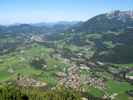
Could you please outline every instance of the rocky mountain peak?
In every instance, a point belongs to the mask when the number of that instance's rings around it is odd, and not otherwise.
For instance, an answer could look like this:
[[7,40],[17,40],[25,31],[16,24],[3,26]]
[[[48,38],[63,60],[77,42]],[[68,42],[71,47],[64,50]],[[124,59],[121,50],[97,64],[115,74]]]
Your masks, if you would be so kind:
[[117,10],[113,11],[109,13],[106,14],[106,16],[110,19],[115,18],[119,18],[117,19],[121,20],[129,18],[133,19],[133,11],[132,10],[128,11],[124,11]]

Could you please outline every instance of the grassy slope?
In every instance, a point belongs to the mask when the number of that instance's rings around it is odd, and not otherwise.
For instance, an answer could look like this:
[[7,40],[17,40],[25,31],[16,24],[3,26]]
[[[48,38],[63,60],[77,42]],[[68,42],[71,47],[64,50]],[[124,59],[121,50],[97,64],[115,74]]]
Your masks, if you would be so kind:
[[[33,44],[32,47],[24,49],[23,48],[23,53],[18,52],[14,52],[3,56],[0,56],[1,61],[0,66],[0,81],[5,81],[12,78],[13,77],[19,73],[22,75],[26,76],[30,76],[35,77],[44,81],[46,81],[50,84],[55,84],[55,78],[54,74],[55,72],[63,70],[63,67],[61,66],[68,67],[61,61],[55,60],[55,59],[50,57],[49,54],[52,50],[52,49],[44,47],[45,46],[36,45],[38,44]],[[40,69],[36,69],[31,66],[29,62],[33,59],[37,57],[41,57],[47,60],[48,65],[48,69],[45,71]],[[14,70],[14,73],[11,73],[7,70],[12,69]],[[55,66],[56,64],[57,68],[53,66]]]

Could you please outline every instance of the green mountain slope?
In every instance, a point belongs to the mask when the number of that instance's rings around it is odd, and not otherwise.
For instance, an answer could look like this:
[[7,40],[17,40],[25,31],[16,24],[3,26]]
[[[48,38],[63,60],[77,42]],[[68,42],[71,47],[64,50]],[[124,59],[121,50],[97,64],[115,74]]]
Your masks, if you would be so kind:
[[87,21],[83,23],[82,23],[77,27],[72,28],[73,31],[78,32],[106,32],[111,31],[116,32],[123,31],[125,28],[133,26],[133,11],[113,11],[115,12],[107,13],[103,14],[95,16],[96,17],[93,17]]

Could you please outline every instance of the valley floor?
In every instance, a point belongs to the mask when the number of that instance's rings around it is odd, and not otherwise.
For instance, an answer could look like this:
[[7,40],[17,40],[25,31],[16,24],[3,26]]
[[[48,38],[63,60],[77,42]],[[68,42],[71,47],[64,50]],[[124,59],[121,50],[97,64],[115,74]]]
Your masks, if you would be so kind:
[[[133,87],[132,83],[128,82],[127,80],[123,79],[124,77],[119,76],[115,76],[115,72],[113,71],[118,71],[124,66],[132,67],[132,64],[120,65],[108,65],[98,62],[100,63],[90,62],[86,63],[83,61],[82,63],[78,63],[78,59],[81,59],[79,58],[69,58],[61,56],[64,54],[60,49],[55,49],[39,43],[33,43],[28,45],[26,46],[28,47],[18,47],[16,51],[3,55],[0,56],[0,80],[1,84],[5,83],[9,83],[10,84],[13,82],[17,83],[17,85],[22,86],[29,86],[27,85],[41,87],[42,83],[43,85],[44,83],[48,90],[55,87],[55,86],[64,85],[68,87],[72,88],[81,92],[84,92],[95,97],[102,98],[110,98],[116,100],[132,100],[133,98],[129,95],[131,95],[133,91],[129,93],[133,88]],[[75,51],[76,50],[81,48],[75,47]],[[127,75],[132,75],[132,73],[131,73]],[[74,51],[74,47],[73,45],[73,49]]]

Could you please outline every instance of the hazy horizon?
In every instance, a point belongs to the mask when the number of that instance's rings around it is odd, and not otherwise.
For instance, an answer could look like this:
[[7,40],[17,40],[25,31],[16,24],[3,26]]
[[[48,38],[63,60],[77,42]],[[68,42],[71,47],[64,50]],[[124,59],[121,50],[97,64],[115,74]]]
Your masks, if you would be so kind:
[[120,10],[124,11],[129,10],[133,10],[133,5],[132,7],[133,1],[133,0],[122,0],[124,1],[118,0],[91,0],[93,1],[87,0],[0,0],[0,10],[1,14],[0,19],[0,24],[2,25],[6,25],[18,23],[24,23],[28,24],[32,23],[51,22],[70,21],[85,21],[92,17],[102,13],[109,12],[115,10]]

